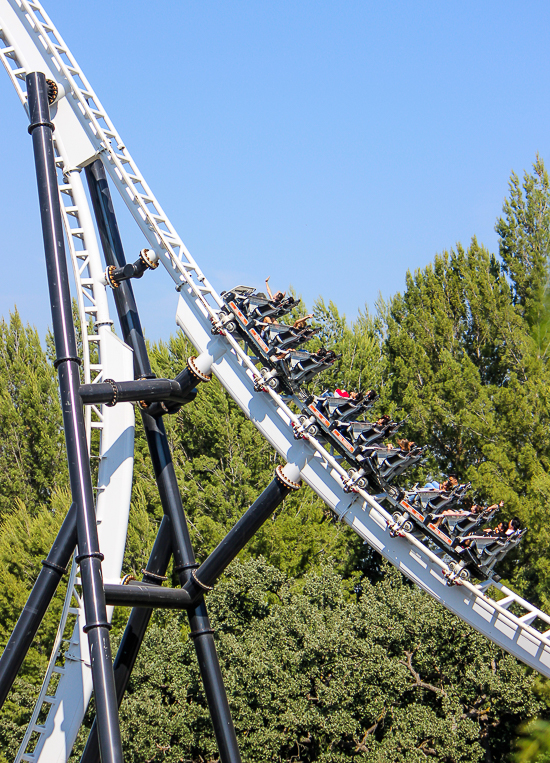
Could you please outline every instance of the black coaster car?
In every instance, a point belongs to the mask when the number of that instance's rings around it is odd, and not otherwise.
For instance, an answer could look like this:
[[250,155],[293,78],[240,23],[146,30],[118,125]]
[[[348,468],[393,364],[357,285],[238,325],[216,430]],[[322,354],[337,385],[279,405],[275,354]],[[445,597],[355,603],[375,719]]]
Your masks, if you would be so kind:
[[298,394],[302,385],[308,384],[315,375],[328,368],[338,359],[335,353],[322,348],[314,353],[297,350],[299,346],[313,338],[320,330],[307,327],[301,329],[273,322],[291,310],[300,302],[291,296],[278,301],[267,298],[263,293],[256,294],[251,287],[239,286],[222,294],[225,304],[221,312],[220,327],[227,332],[239,334],[249,345],[259,360],[266,365],[260,370],[264,381],[258,386],[267,385],[273,389],[291,395]]
[[426,537],[453,560],[449,565],[453,571],[451,575],[451,582],[467,579],[472,575],[483,581],[491,577],[498,579],[493,573],[494,566],[520,541],[526,530],[520,530],[510,536],[496,535],[481,532],[481,526],[490,522],[498,511],[498,507],[477,512],[462,509],[461,502],[470,486],[468,482],[447,492],[431,487],[421,488],[417,486],[406,494],[404,499],[397,501],[388,496],[390,503],[398,510],[393,513],[395,523],[389,531],[397,535],[400,530],[414,535],[419,538]]
[[281,390],[290,395],[299,395],[303,385],[307,385],[317,374],[331,367],[339,357],[333,352],[321,348],[313,354],[305,351],[293,350],[286,352],[281,358],[278,353],[272,353],[266,358],[272,370],[262,368],[261,372],[265,384],[276,390]]
[[393,449],[378,450],[376,454],[376,471],[381,480],[389,484],[400,475],[408,468],[419,462],[425,452],[425,448],[415,447],[409,451],[405,451],[398,447]]
[[463,543],[460,547],[465,566],[472,566],[487,578],[492,576],[495,565],[503,559],[505,555],[515,548],[519,543],[527,531],[527,528],[517,530],[509,535],[492,535],[483,533],[478,535],[469,535],[463,539]]
[[300,300],[289,296],[277,301],[270,299],[263,293],[255,293],[254,287],[238,286],[221,294],[225,304],[221,311],[220,317],[223,329],[232,334],[239,329],[243,330],[247,335],[251,328],[261,329],[260,325],[267,318],[276,320],[291,311],[295,306],[299,304]]

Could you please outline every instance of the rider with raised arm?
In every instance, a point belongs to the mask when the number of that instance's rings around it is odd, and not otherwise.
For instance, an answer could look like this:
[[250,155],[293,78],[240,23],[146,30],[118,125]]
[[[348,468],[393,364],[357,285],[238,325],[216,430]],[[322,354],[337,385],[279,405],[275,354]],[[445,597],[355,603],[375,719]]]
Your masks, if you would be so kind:
[[282,301],[285,296],[286,292],[278,291],[274,294],[271,291],[269,284],[270,276],[265,279],[266,289],[269,297],[272,302],[278,303]]

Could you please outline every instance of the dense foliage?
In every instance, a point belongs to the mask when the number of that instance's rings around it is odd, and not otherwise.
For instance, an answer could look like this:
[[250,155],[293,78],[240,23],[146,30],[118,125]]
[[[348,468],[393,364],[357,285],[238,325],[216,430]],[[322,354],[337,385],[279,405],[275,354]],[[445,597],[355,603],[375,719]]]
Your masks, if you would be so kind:
[[[509,761],[518,727],[550,706],[549,687],[384,565],[349,529],[335,521],[313,492],[305,488],[289,497],[249,544],[208,599],[244,761],[407,761]],[[322,328],[319,340],[342,355],[336,367],[315,381],[315,390],[333,385],[381,392],[378,408],[406,420],[403,433],[430,448],[428,458],[404,482],[455,472],[471,482],[475,497],[486,502],[505,500],[504,519],[516,515],[530,528],[526,540],[501,569],[510,585],[550,610],[550,367],[550,303],[549,298],[550,184],[540,159],[522,182],[513,174],[502,217],[497,222],[501,250],[493,255],[476,241],[436,256],[430,266],[407,275],[406,291],[351,322],[320,298],[314,307],[315,319]],[[54,369],[36,334],[15,313],[0,325],[0,641],[4,645],[70,502]],[[176,471],[198,558],[205,558],[272,477],[276,455],[216,382],[202,386],[196,403],[165,419]],[[175,614],[155,613],[121,714],[128,761],[216,761],[217,756],[186,621]],[[57,596],[1,716],[0,757],[13,757],[52,643],[61,603]],[[138,574],[145,563],[162,514],[144,436],[137,425],[136,464],[125,571]],[[150,348],[154,371],[160,376],[174,377],[190,352],[182,334]],[[547,749],[540,721],[522,755],[526,761]],[[124,625],[124,613],[116,614],[113,635],[118,640]]]

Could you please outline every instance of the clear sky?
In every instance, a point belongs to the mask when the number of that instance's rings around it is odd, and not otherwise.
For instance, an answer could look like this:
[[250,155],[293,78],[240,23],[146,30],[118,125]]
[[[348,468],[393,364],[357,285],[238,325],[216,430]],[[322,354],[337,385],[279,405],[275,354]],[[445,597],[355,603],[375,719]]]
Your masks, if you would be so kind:
[[[352,318],[366,303],[372,310],[379,292],[386,298],[403,289],[406,270],[425,266],[436,253],[477,236],[492,251],[498,246],[494,226],[505,196],[510,172],[529,170],[538,151],[550,164],[550,5],[538,0],[523,5],[509,0],[387,2],[308,0],[197,0],[115,1],[44,0],[44,5],[87,76],[153,190],[201,268],[219,290],[241,283],[261,287],[267,274],[277,289],[293,285],[309,305],[320,294]],[[4,69],[0,71],[0,207],[1,315],[17,304],[24,320],[36,324],[42,335],[50,320],[31,146],[26,118]],[[159,270],[148,274],[135,286],[147,335],[166,339],[174,328],[176,298],[170,278]],[[129,260],[145,243],[122,207],[120,220]]]

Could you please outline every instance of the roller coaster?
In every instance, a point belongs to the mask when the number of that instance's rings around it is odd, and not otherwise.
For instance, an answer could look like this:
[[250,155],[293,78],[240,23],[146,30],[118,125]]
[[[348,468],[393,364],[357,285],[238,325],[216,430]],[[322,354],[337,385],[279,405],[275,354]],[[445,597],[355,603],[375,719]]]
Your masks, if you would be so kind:
[[[0,661],[0,705],[5,699],[63,574],[68,573],[67,591],[54,646],[32,716],[15,761],[63,763],[70,755],[93,690],[97,715],[82,760],[114,763],[123,760],[117,713],[154,607],[179,608],[187,612],[221,761],[236,763],[240,757],[206,607],[207,594],[233,558],[290,491],[306,483],[343,522],[425,592],[493,642],[545,676],[550,676],[550,617],[503,585],[496,570],[499,560],[520,542],[525,530],[512,526],[497,533],[483,532],[499,507],[475,507],[466,501],[467,486],[449,482],[403,489],[395,480],[423,457],[424,449],[409,443],[386,444],[401,425],[384,417],[368,421],[376,393],[350,394],[336,389],[314,396],[307,388],[313,378],[338,360],[331,348],[303,349],[318,331],[301,322],[287,325],[279,321],[296,306],[296,299],[262,294],[245,285],[218,295],[173,228],[91,86],[41,4],[35,0],[0,0],[0,56],[28,117],[36,167],[55,345],[73,502]],[[202,565],[195,560],[162,418],[189,404],[200,405],[200,387],[214,376],[284,461],[268,486]],[[150,278],[161,264],[176,288],[176,322],[196,349],[175,379],[158,379],[152,374],[131,282],[136,277]],[[142,417],[164,514],[142,581],[120,580],[131,498],[135,411]],[[111,190],[120,194],[143,235],[145,245],[133,263],[127,263],[112,203]],[[113,664],[108,632],[114,606],[132,607],[120,647]],[[67,250],[72,266],[83,351],[78,355],[71,309]],[[111,289],[123,339],[114,334],[107,295]],[[180,588],[162,585],[172,556]],[[89,457],[98,458],[99,468],[94,497]],[[498,601],[486,595],[491,586],[501,592]]]

